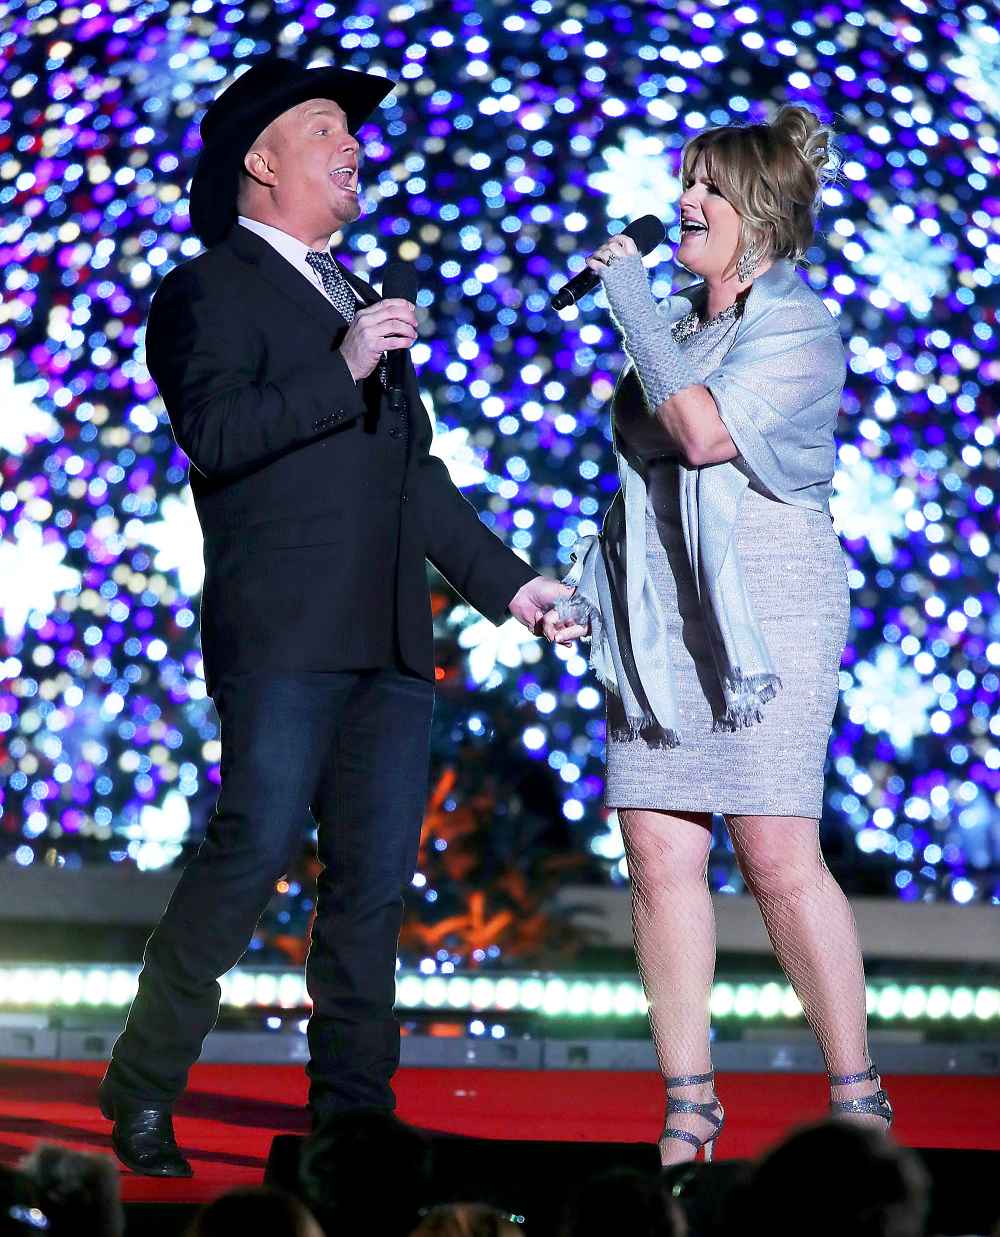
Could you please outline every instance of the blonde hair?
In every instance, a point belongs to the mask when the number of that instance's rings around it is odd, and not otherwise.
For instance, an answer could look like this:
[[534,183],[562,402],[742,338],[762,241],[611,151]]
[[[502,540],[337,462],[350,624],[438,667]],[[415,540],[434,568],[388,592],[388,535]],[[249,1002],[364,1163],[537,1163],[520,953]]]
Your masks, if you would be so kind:
[[686,145],[681,170],[685,186],[691,182],[698,157],[704,156],[706,174],[739,214],[741,221],[739,255],[755,245],[761,247],[761,258],[801,260],[814,239],[816,214],[823,186],[836,178],[839,161],[831,130],[809,109],[800,105],[782,105],[771,122],[744,126],[723,126],[700,133]]

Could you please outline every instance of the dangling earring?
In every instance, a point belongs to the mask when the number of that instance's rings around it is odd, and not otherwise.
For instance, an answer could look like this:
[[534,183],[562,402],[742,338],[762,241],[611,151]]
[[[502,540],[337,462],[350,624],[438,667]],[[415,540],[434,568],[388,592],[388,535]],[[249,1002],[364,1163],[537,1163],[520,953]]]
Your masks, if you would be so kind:
[[736,268],[736,275],[741,283],[747,282],[753,275],[760,263],[764,245],[758,241],[748,245],[739,259]]

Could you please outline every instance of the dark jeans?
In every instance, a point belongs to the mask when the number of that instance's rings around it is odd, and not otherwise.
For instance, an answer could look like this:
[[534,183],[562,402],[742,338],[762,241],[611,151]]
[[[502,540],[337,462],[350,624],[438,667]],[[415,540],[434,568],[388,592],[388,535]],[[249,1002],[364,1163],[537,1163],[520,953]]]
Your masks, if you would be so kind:
[[399,1061],[399,1029],[393,1014],[396,952],[405,891],[413,876],[427,789],[433,686],[420,679],[390,669],[343,673],[255,673],[225,677],[213,695],[221,720],[221,792],[202,845],[184,870],[161,920],[147,943],[136,997],[112,1054],[107,1085],[118,1098],[170,1103],[185,1089],[189,1072],[219,1014],[220,977],[238,962],[297,845],[307,810],[317,820],[319,857],[323,866],[305,978],[314,1009],[309,1022],[309,1105],[314,1117],[356,1107],[394,1107],[390,1081]]

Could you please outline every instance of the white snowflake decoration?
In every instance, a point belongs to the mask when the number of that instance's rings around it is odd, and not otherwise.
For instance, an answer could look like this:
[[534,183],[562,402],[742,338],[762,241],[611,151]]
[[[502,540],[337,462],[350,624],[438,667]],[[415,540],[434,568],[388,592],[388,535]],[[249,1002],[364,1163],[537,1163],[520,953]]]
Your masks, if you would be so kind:
[[118,75],[127,79],[130,98],[143,102],[152,101],[154,105],[144,110],[154,115],[165,110],[168,100],[180,101],[191,99],[197,87],[209,86],[215,97],[251,67],[247,62],[239,65],[229,81],[224,67],[211,55],[208,45],[202,40],[192,41],[190,25],[168,22],[164,27],[162,41],[132,40],[130,51],[115,67]]
[[79,570],[63,565],[67,547],[60,541],[44,541],[41,526],[21,519],[14,527],[14,540],[0,540],[0,608],[6,635],[12,638],[20,638],[32,611],[47,615],[55,608],[58,594],[79,588],[81,577]]
[[936,707],[938,697],[933,687],[922,678],[914,668],[905,662],[898,649],[890,645],[882,645],[871,661],[860,661],[854,669],[855,685],[843,692],[851,722],[862,725],[871,733],[885,733],[900,754],[910,755],[915,737],[928,733],[930,712]]
[[200,591],[204,580],[203,539],[190,491],[186,491],[181,495],[168,495],[159,504],[160,519],[155,521],[129,520],[125,527],[125,536],[136,541],[155,548],[154,566],[160,571],[176,571],[182,592],[189,597],[195,597]]
[[1000,34],[996,27],[978,23],[971,23],[967,32],[959,33],[954,40],[961,55],[948,61],[948,66],[956,75],[956,84],[979,103],[996,118],[1000,119]]
[[469,652],[468,661],[469,673],[476,684],[491,688],[499,685],[503,677],[500,668],[513,669],[523,665],[538,663],[541,657],[540,640],[513,618],[499,625],[478,617],[469,607],[459,606],[449,616],[449,625],[462,627],[457,641],[459,646]]
[[190,810],[187,798],[180,791],[171,791],[165,796],[162,806],[146,805],[142,808],[138,823],[130,825],[125,829],[126,836],[132,839],[128,849],[140,870],[152,870],[167,865],[181,853],[182,845],[190,827]]
[[430,453],[444,460],[452,481],[459,489],[482,484],[490,475],[484,467],[485,454],[471,445],[469,431],[466,427],[442,428],[439,424],[435,424],[435,431]]
[[917,315],[925,314],[930,310],[933,298],[945,295],[949,287],[953,253],[949,248],[910,224],[906,216],[911,214],[908,208],[903,208],[903,217],[895,211],[891,212],[878,227],[872,226],[862,230],[862,237],[869,251],[857,262],[858,270],[876,282],[882,298],[890,298],[907,305]]
[[30,443],[53,437],[58,431],[58,423],[52,415],[37,407],[36,399],[48,389],[44,379],[21,383],[17,382],[13,363],[8,356],[0,360],[0,450],[15,456],[23,456]]
[[837,533],[851,540],[866,539],[879,563],[891,563],[895,552],[895,539],[906,539],[905,513],[914,505],[914,493],[889,476],[876,470],[869,460],[859,454],[855,460],[846,462],[841,459],[833,477],[834,493],[830,500],[830,508]]
[[673,172],[662,140],[656,136],[646,135],[634,129],[624,129],[621,134],[622,145],[605,147],[602,151],[606,168],[587,177],[589,186],[607,197],[606,210],[609,217],[634,219],[646,214],[654,214],[668,226],[676,218],[681,181]]

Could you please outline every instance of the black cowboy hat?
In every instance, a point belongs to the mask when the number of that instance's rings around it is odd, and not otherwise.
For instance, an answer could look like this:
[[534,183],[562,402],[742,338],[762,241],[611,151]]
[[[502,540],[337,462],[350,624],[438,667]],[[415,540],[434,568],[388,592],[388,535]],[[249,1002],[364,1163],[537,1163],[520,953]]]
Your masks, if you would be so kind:
[[381,76],[331,67],[304,68],[288,58],[271,56],[261,59],[222,92],[207,109],[199,125],[203,146],[190,188],[190,214],[192,229],[207,247],[222,239],[235,221],[239,176],[244,156],[260,133],[278,116],[298,104],[314,98],[330,99],[345,111],[349,131],[353,134],[395,86],[395,82]]

